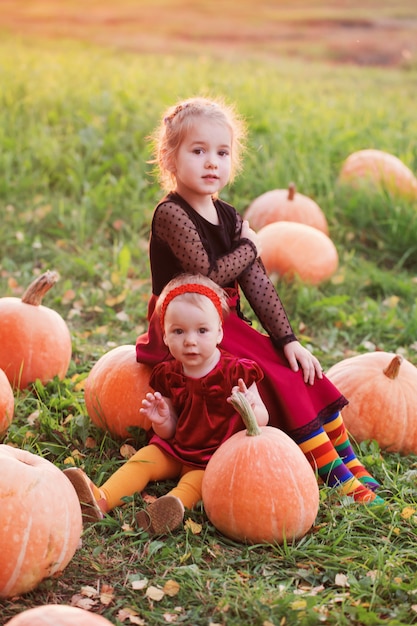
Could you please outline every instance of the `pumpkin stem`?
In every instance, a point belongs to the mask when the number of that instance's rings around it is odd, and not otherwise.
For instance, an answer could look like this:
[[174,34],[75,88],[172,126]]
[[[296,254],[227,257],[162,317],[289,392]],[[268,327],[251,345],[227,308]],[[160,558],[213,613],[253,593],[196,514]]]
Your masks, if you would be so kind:
[[261,434],[261,430],[258,424],[253,410],[246,397],[241,391],[237,391],[232,393],[231,398],[231,402],[233,406],[238,412],[241,416],[247,430],[247,436],[257,436]]
[[22,303],[38,306],[40,305],[44,296],[58,280],[58,276],[57,272],[52,272],[48,270],[35,279],[28,287],[21,298]]
[[394,357],[389,364],[383,371],[384,374],[389,378],[393,380],[397,378],[403,358],[401,355],[395,355]]
[[296,186],[294,182],[290,182],[288,188],[288,198],[286,198],[290,201],[294,200],[295,195],[296,191]]

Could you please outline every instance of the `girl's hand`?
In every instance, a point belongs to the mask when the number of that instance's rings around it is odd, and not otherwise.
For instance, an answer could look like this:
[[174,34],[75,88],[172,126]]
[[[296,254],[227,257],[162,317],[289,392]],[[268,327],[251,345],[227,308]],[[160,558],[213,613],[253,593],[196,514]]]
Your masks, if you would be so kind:
[[261,247],[258,235],[250,226],[248,220],[243,220],[242,224],[241,233],[241,238],[245,238],[250,240],[256,246],[257,252],[257,256],[259,257],[261,253]]
[[140,413],[147,417],[153,424],[161,425],[170,419],[170,412],[168,404],[159,392],[152,393],[148,392],[142,402],[142,408],[140,409]]
[[291,368],[295,372],[299,370],[299,366],[301,366],[303,373],[304,382],[313,385],[316,375],[320,380],[323,376],[323,372],[320,363],[317,358],[313,355],[296,340],[285,345],[283,349],[285,355]]

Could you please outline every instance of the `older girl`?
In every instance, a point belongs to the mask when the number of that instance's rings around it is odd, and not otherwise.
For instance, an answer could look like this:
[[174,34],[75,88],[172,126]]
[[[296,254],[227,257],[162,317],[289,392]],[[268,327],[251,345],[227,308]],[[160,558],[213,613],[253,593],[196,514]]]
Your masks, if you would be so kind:
[[[243,122],[231,107],[219,101],[197,97],[180,102],[166,110],[154,135],[155,160],[163,187],[167,193],[156,207],[153,217],[150,244],[150,260],[153,292],[148,309],[149,326],[147,334],[137,340],[137,361],[153,365],[169,357],[154,304],[164,287],[175,275],[185,272],[205,275],[228,291],[231,312],[224,325],[223,347],[230,353],[257,361],[265,374],[258,388],[270,414],[270,424],[281,428],[297,442],[321,480],[330,486],[337,486],[342,493],[361,503],[382,503],[382,499],[373,492],[379,485],[358,460],[351,446],[340,412],[348,402],[323,374],[318,360],[297,340],[281,301],[263,266],[256,234],[231,205],[219,199],[218,194],[232,180],[240,165],[245,129]],[[240,307],[241,290],[266,332],[262,333],[254,329],[243,316]]]

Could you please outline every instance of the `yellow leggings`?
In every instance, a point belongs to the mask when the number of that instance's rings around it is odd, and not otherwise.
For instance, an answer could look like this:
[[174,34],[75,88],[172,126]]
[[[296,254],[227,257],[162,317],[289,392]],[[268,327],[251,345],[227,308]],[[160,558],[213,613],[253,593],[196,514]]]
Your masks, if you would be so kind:
[[201,500],[201,490],[204,471],[186,465],[174,459],[155,445],[149,445],[142,448],[122,466],[101,486],[100,490],[106,499],[109,510],[124,503],[121,498],[142,492],[149,482],[154,481],[179,478],[178,484],[168,493],[179,498],[185,507],[190,509]]

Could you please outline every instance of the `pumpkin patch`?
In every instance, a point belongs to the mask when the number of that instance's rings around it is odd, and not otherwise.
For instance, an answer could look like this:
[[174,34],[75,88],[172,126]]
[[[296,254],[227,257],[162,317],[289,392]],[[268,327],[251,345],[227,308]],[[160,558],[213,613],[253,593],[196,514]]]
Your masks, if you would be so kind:
[[0,451],[0,597],[6,598],[23,594],[36,588],[39,583],[46,578],[59,575],[65,568],[73,557],[78,546],[82,530],[81,510],[76,492],[64,473],[49,461],[30,452],[2,444]]
[[288,221],[306,224],[328,234],[328,225],[327,220],[322,210],[314,200],[296,191],[296,187],[294,183],[290,183],[287,189],[276,189],[267,191],[256,198],[250,205],[245,213],[244,217],[248,220],[252,228],[256,231],[271,223],[279,221]]
[[95,363],[86,380],[84,393],[86,406],[89,417],[97,426],[116,437],[123,438],[129,436],[129,427],[138,427],[149,430],[151,422],[139,412],[142,400],[150,390],[149,379],[152,367],[136,362],[136,350],[134,345],[124,345],[115,348],[106,353]]
[[382,449],[393,452],[417,454],[417,368],[398,354],[377,351],[351,357],[338,362],[329,369],[327,376],[348,399],[349,403],[342,411],[346,427],[357,441],[376,440]]
[[16,297],[6,297],[0,298],[0,368],[3,369],[13,388],[25,389],[38,378],[44,384],[57,376],[62,380],[67,373],[71,358],[72,348],[70,332],[63,318],[55,311],[41,304],[44,296],[58,280],[58,274],[49,271],[36,278],[23,295],[21,299]]
[[205,511],[212,524],[224,535],[234,540],[250,543],[281,543],[299,538],[305,535],[313,524],[318,512],[319,494],[316,477],[305,456],[295,442],[281,430],[271,426],[258,427],[251,408],[243,394],[237,393],[234,399],[234,405],[241,414],[247,429],[236,433],[219,447],[211,458],[204,473],[202,492]]

